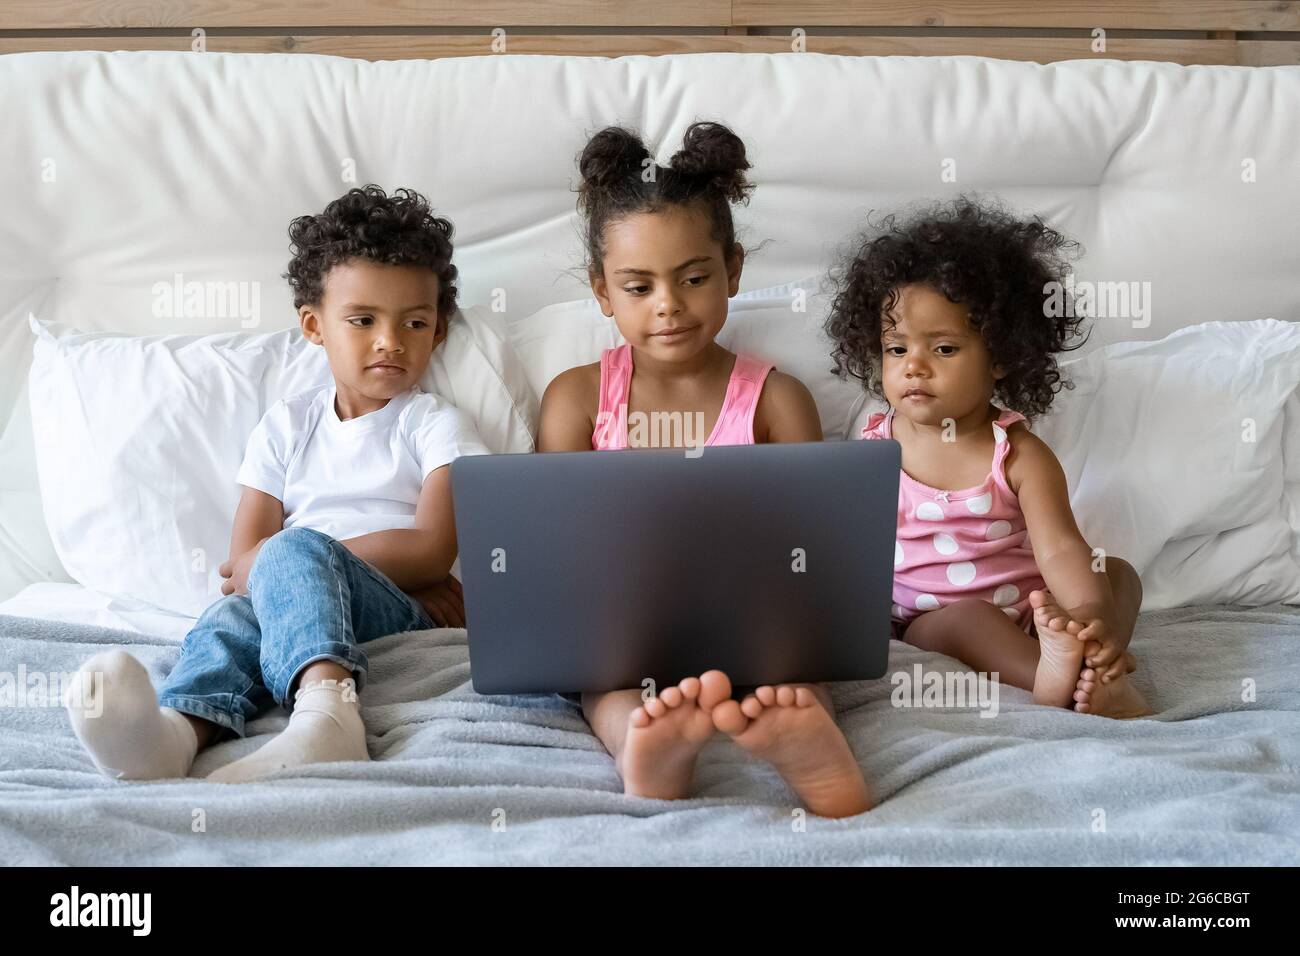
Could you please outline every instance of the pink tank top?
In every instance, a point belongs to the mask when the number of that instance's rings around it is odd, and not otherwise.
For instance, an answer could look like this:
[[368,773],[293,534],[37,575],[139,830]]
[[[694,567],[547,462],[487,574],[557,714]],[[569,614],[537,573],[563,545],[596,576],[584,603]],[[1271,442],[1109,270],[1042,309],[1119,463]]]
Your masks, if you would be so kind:
[[[728,384],[722,407],[714,427],[705,441],[704,446],[754,444],[753,426],[754,416],[766,376],[774,366],[749,356],[738,354]],[[627,404],[633,370],[632,346],[625,344],[618,347],[604,350],[601,357],[600,400],[595,429],[592,436],[592,445],[594,450],[619,450],[628,448],[628,419]]]
[[[996,606],[1029,632],[1033,621],[1028,592],[1046,587],[1037,567],[1018,499],[1006,480],[1004,463],[1011,447],[1006,430],[1025,416],[1004,409],[992,425],[996,443],[990,473],[983,483],[972,488],[945,491],[929,487],[901,470],[899,493],[892,612],[895,624],[906,624],[921,614],[965,598],[980,598]],[[863,439],[891,439],[894,410],[886,414],[872,414],[862,432]]]

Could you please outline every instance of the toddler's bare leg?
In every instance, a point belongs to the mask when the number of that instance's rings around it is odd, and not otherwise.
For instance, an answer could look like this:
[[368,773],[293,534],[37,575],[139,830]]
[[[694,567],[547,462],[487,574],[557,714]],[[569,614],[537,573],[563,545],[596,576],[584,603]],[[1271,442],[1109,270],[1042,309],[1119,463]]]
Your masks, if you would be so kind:
[[1038,641],[1027,634],[1000,609],[981,599],[965,599],[924,614],[912,621],[904,633],[904,640],[918,647],[954,657],[976,671],[991,674],[996,671],[1003,682],[1033,691],[1035,702],[1057,706],[1072,706],[1082,664],[1083,649],[1076,638],[1063,632],[1040,632]]

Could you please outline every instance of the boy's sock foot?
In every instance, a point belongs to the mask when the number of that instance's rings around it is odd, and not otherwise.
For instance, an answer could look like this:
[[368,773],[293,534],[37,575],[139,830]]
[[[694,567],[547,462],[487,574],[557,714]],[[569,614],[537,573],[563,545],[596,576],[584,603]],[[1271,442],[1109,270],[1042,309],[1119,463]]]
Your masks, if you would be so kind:
[[839,818],[868,811],[873,803],[860,767],[833,717],[808,685],[761,686],[741,702],[726,700],[714,709],[714,725],[747,751],[771,763],[810,811],[820,816]]
[[662,799],[679,799],[689,792],[699,752],[716,731],[711,713],[714,707],[731,695],[731,682],[722,671],[712,670],[696,678],[687,678],[634,710],[629,717],[629,726],[618,764],[626,794]]
[[258,750],[213,772],[206,779],[216,782],[237,783],[257,779],[282,770],[314,763],[369,760],[354,679],[348,678],[340,682],[332,679],[313,682],[296,691],[294,708],[287,727]]
[[185,716],[170,708],[160,708],[147,671],[139,661],[121,649],[98,653],[83,664],[65,693],[64,702],[76,735],[103,774],[118,780],[145,780],[187,777],[198,749],[197,735]]
[[[1029,596],[1038,637],[1040,654],[1033,686],[1033,702],[1058,707],[1072,706],[1085,651],[1078,637],[1068,629],[1073,624],[1048,591],[1033,590]],[[1080,628],[1074,623],[1075,632]]]

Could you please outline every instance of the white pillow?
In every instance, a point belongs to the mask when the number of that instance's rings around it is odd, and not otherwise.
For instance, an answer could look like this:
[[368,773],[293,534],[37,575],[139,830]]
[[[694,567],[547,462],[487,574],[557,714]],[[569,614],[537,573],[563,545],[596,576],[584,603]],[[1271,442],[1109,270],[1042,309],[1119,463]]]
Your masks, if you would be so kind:
[[[853,380],[842,381],[831,373],[831,345],[822,329],[830,301],[819,289],[819,279],[811,278],[738,295],[729,301],[728,318],[717,341],[731,351],[751,354],[771,361],[777,368],[800,379],[814,395],[826,439],[843,439],[864,397],[863,388]],[[553,377],[570,368],[599,361],[601,351],[623,343],[613,319],[603,315],[594,295],[580,300],[551,305],[509,324],[509,337],[535,394],[540,397]]]
[[[103,593],[133,598],[178,613],[196,616],[220,595],[219,565],[226,560],[239,489],[234,480],[248,436],[267,408],[282,397],[330,381],[324,350],[306,341],[298,328],[263,334],[133,336],[82,332],[30,318],[37,337],[29,384],[36,455],[44,516],[57,554],[73,580]],[[537,414],[518,362],[503,339],[472,311],[451,317],[446,338],[431,360],[420,387],[445,397],[473,418],[486,445],[494,452],[528,452],[534,447],[528,424]]]
[[[1088,543],[1132,563],[1144,579],[1144,611],[1197,604],[1262,604],[1300,600],[1300,567],[1286,486],[1284,445],[1295,451],[1300,420],[1286,416],[1288,404],[1294,412],[1300,385],[1300,325],[1272,320],[1213,322],[1186,328],[1153,342],[1115,344],[1061,366],[1076,388],[1059,393],[1049,414],[1032,427],[1053,449],[1065,469],[1075,516]],[[865,422],[869,409],[855,422],[855,435]]]

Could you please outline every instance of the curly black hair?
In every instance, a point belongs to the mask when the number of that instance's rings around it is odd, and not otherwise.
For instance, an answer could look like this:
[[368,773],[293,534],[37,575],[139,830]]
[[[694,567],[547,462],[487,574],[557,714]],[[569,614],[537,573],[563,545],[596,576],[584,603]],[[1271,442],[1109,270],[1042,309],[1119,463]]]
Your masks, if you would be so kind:
[[1075,342],[1084,318],[1068,307],[1061,316],[1049,315],[1050,282],[1064,283],[1069,261],[1081,249],[1078,243],[1046,225],[1040,217],[1021,219],[994,202],[963,196],[947,204],[932,205],[904,218],[892,213],[869,229],[832,278],[836,291],[824,329],[835,344],[832,354],[834,374],[859,378],[875,396],[884,398],[881,380],[882,332],[890,325],[901,287],[915,282],[931,286],[950,301],[968,306],[971,326],[979,331],[995,362],[1007,372],[993,392],[999,404],[1032,418],[1046,412],[1058,390],[1073,387],[1060,374],[1056,354],[1080,347],[1087,338]]
[[412,189],[398,188],[390,198],[379,185],[367,184],[331,201],[320,214],[296,217],[288,227],[293,257],[284,276],[293,290],[295,308],[320,302],[327,273],[335,266],[355,258],[383,264],[423,266],[435,272],[439,281],[438,316],[445,320],[457,306],[456,267],[452,262],[453,224],[447,219],[435,216],[426,198]]
[[743,141],[725,125],[711,122],[694,122],[686,130],[682,147],[664,168],[655,163],[641,137],[627,129],[611,125],[593,135],[577,160],[582,181],[579,187],[578,208],[584,218],[588,269],[599,272],[603,269],[605,228],[609,223],[637,213],[661,211],[667,207],[700,204],[712,222],[712,236],[728,254],[736,242],[731,203],[745,203],[754,187],[744,174],[750,167]]

